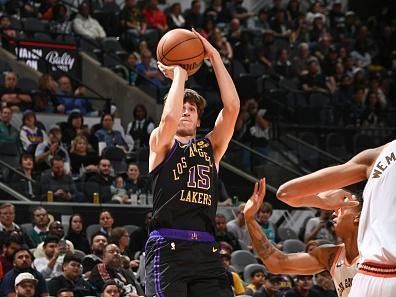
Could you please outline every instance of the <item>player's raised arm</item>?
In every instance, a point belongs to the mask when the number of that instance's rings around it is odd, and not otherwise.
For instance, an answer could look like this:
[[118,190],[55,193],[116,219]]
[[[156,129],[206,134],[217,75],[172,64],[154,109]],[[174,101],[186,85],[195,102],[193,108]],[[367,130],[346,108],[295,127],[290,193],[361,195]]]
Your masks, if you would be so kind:
[[382,150],[384,146],[366,150],[360,153],[344,164],[326,168],[320,170],[302,177],[297,178],[287,182],[279,187],[277,194],[278,199],[294,207],[308,206],[331,210],[342,207],[356,205],[356,201],[344,201],[343,197],[336,195],[317,196],[318,192],[324,192],[336,188],[340,188],[365,180],[370,172],[372,165]]
[[218,165],[228,146],[228,144],[233,134],[236,121],[239,112],[240,104],[239,98],[233,81],[223,63],[219,53],[209,42],[193,29],[193,31],[201,40],[204,46],[205,52],[206,52],[205,57],[209,59],[213,67],[220,90],[221,98],[223,104],[223,108],[220,112],[217,118],[214,129],[207,135],[213,145],[215,162]]
[[315,274],[329,268],[326,260],[330,258],[332,252],[334,255],[338,247],[322,248],[317,248],[314,254],[304,253],[298,253],[286,254],[276,248],[268,239],[257,222],[255,217],[263,201],[265,194],[265,179],[261,179],[255,186],[253,193],[245,206],[244,213],[246,223],[251,239],[253,247],[255,251],[270,272],[276,274]]
[[160,164],[173,144],[174,139],[182,112],[183,112],[183,102],[185,82],[188,76],[186,70],[179,66],[166,66],[159,62],[158,64],[159,68],[166,77],[172,79],[172,84],[165,102],[164,107],[159,125],[156,129],[154,129],[150,137],[150,159],[149,166],[150,171]]

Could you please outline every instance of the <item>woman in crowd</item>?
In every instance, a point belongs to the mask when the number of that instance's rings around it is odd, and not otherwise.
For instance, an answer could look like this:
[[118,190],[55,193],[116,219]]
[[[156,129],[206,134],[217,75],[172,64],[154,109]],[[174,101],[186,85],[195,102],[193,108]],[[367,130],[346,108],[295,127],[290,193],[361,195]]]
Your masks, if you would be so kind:
[[86,254],[90,253],[91,249],[84,230],[83,218],[82,215],[76,213],[71,216],[69,220],[69,228],[66,236],[65,239],[71,241],[73,244],[75,249],[81,250],[82,251]]
[[74,176],[78,176],[84,173],[89,173],[97,171],[97,165],[99,161],[99,158],[97,154],[89,150],[89,145],[86,137],[80,135],[76,136],[72,142],[70,153],[71,167],[71,171]]
[[35,113],[32,111],[27,111],[23,114],[22,121],[23,124],[20,130],[20,140],[24,151],[34,154],[37,146],[40,142],[48,141],[48,137],[44,129],[43,129],[37,125],[37,119]]
[[105,236],[109,237],[111,236],[114,222],[112,215],[109,210],[102,210],[99,215],[99,223],[101,227],[99,232],[105,235]]

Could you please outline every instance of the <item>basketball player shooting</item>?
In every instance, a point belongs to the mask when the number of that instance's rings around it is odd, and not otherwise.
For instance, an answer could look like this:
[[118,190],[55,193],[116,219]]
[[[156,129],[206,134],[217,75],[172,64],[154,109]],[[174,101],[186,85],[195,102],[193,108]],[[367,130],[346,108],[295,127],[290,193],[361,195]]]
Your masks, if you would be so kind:
[[[326,270],[330,272],[339,297],[347,297],[351,288],[353,278],[357,272],[358,256],[357,239],[359,219],[362,204],[352,207],[334,209],[333,222],[336,233],[342,240],[343,244],[336,245],[330,244],[317,247],[310,253],[301,252],[297,253],[286,254],[276,248],[268,239],[256,220],[256,214],[263,202],[265,196],[266,188],[265,179],[262,179],[255,184],[254,190],[244,209],[244,215],[246,223],[254,249],[269,271],[275,274],[288,274],[311,275]],[[343,190],[336,190],[318,194],[322,197],[342,197],[351,196],[349,193]]]
[[165,102],[160,124],[151,134],[150,143],[149,170],[153,178],[153,219],[151,223],[150,235],[146,245],[146,296],[169,297],[221,296],[232,297],[233,293],[221,262],[219,247],[214,238],[216,209],[218,201],[217,187],[219,162],[226,150],[233,133],[240,106],[238,95],[231,78],[223,64],[219,52],[205,39],[194,31],[203,43],[206,58],[210,60],[219,86],[223,108],[219,114],[213,130],[203,138],[197,139],[196,132],[205,104],[205,99],[195,91],[183,88],[188,77],[186,70],[179,66],[165,66],[159,62],[159,68],[166,77],[173,81]]
[[396,237],[394,231],[396,224],[396,214],[395,210],[396,200],[396,140],[383,146],[366,150],[358,154],[349,161],[341,165],[326,168],[310,174],[290,181],[280,186],[277,195],[279,199],[294,207],[309,206],[327,209],[335,209],[347,206],[353,206],[356,201],[344,200],[343,196],[327,197],[320,197],[318,193],[336,188],[341,188],[368,179],[363,194],[363,205],[358,232],[359,265],[358,272],[353,280],[352,288],[348,297],[394,297],[396,290]]

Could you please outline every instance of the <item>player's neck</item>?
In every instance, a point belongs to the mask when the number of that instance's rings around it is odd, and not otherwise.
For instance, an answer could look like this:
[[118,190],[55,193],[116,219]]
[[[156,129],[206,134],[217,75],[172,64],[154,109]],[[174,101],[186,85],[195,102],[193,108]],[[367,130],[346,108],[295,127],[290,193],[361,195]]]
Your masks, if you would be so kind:
[[175,139],[178,141],[184,144],[186,144],[190,142],[190,141],[196,137],[195,133],[194,135],[177,135],[176,134]]
[[348,236],[344,238],[343,237],[343,241],[345,246],[345,255],[348,262],[351,263],[359,254],[358,250],[357,237],[357,230],[352,232],[352,236]]

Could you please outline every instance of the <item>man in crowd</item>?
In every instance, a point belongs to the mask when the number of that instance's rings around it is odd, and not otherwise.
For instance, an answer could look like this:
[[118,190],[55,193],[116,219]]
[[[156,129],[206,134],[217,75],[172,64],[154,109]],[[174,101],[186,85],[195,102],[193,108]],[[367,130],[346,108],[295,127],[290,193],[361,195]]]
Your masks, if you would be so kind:
[[0,144],[3,143],[11,144],[15,145],[14,149],[16,149],[17,145],[17,141],[19,140],[19,132],[16,128],[11,125],[12,116],[13,112],[11,108],[7,106],[3,106],[2,108],[1,106],[0,121]]
[[33,242],[34,246],[36,246],[42,242],[43,242],[46,237],[48,234],[48,226],[50,221],[48,215],[48,213],[46,209],[40,206],[32,210],[33,215],[33,219],[32,226],[33,224],[33,229],[30,234],[30,237]]
[[83,272],[86,277],[90,277],[89,276],[93,268],[98,264],[103,262],[103,254],[104,250],[108,243],[107,237],[101,233],[97,233],[92,236],[91,241],[91,249],[92,253],[84,257],[82,263],[83,268]]
[[15,234],[6,234],[1,240],[3,245],[2,252],[0,256],[0,283],[3,278],[5,274],[13,268],[13,261],[12,259],[14,252],[22,247],[22,241],[19,235]]
[[21,273],[16,277],[15,282],[15,291],[16,297],[31,297],[35,296],[37,283],[38,283],[37,279],[30,273]]
[[46,283],[43,277],[36,269],[32,268],[32,261],[33,257],[29,250],[25,248],[21,248],[14,253],[13,258],[13,262],[14,268],[9,271],[4,277],[1,284],[0,289],[0,296],[11,297],[16,297],[15,288],[15,281],[18,275],[22,273],[27,272],[33,275],[36,280],[37,278],[36,296],[44,297],[48,296],[48,292]]
[[79,199],[76,186],[70,174],[66,174],[65,171],[64,161],[62,157],[58,155],[56,155],[50,160],[51,168],[49,171],[44,171],[41,175],[40,183],[41,185],[41,199],[45,201],[50,190],[53,194],[53,200],[57,202],[66,202],[75,201]]
[[215,218],[216,225],[216,229],[215,238],[217,242],[225,242],[229,244],[232,247],[233,251],[242,249],[237,238],[230,232],[227,229],[225,216],[222,214],[217,214]]
[[22,109],[25,109],[28,104],[31,103],[31,96],[25,91],[17,87],[18,79],[16,73],[12,72],[6,72],[4,78],[4,86],[1,87],[0,92],[1,99],[1,103],[10,106],[13,110],[18,111]]
[[44,278],[49,279],[58,276],[62,273],[62,263],[58,260],[61,259],[60,255],[60,251],[58,246],[59,238],[52,235],[50,235],[45,238],[43,246],[45,256],[34,259],[34,265],[37,270],[42,274]]
[[122,288],[122,297],[137,297],[143,295],[143,291],[137,283],[132,271],[128,270],[122,268],[122,260],[120,250],[116,244],[110,244],[105,247],[103,257],[103,263],[97,264],[92,271],[88,281],[99,291],[97,292],[102,292],[104,285],[107,281],[111,279],[115,280],[118,285]]
[[55,156],[60,156],[64,160],[66,168],[65,169],[67,173],[69,171],[70,161],[69,155],[66,149],[61,142],[62,137],[61,128],[57,125],[52,125],[49,130],[49,142],[43,142],[38,145],[36,149],[35,156],[35,160],[38,167],[37,170],[42,170],[49,169],[51,165],[50,163],[51,159]]
[[110,160],[102,158],[99,162],[98,166],[99,172],[89,175],[86,180],[85,187],[85,196],[87,200],[93,202],[93,193],[99,193],[100,203],[106,203],[111,201],[112,196],[110,188],[114,179],[110,175],[112,166]]
[[81,258],[77,256],[72,253],[67,253],[63,260],[62,268],[63,272],[58,276],[51,279],[48,284],[49,292],[50,296],[56,296],[60,290],[64,288],[73,290],[75,296],[81,297],[88,296],[94,296],[95,293],[88,282],[84,280],[81,274]]

